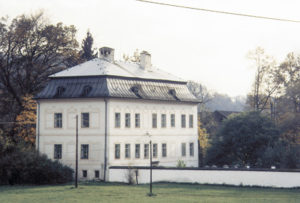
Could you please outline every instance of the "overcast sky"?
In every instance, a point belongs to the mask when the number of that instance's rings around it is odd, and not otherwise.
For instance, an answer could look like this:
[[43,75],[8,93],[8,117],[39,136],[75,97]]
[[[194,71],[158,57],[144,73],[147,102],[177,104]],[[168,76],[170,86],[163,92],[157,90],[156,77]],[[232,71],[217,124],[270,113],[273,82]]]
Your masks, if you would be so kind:
[[[250,91],[254,75],[254,69],[251,69],[251,62],[246,56],[249,50],[253,50],[258,46],[265,48],[266,52],[275,57],[278,62],[282,61],[289,52],[300,52],[300,23],[292,23],[233,16],[143,3],[133,0],[0,0],[0,12],[1,16],[7,15],[11,18],[23,14],[30,14],[43,10],[52,23],[61,22],[68,25],[74,24],[78,30],[78,39],[80,43],[89,28],[93,36],[96,47],[108,46],[114,48],[117,59],[122,59],[123,53],[131,55],[136,49],[148,51],[152,56],[152,64],[158,68],[187,80],[191,80],[202,83],[212,90],[232,96],[245,95]],[[294,0],[174,0],[154,0],[157,1],[202,8],[244,13],[248,14],[280,18],[286,18],[300,20],[300,0]]]

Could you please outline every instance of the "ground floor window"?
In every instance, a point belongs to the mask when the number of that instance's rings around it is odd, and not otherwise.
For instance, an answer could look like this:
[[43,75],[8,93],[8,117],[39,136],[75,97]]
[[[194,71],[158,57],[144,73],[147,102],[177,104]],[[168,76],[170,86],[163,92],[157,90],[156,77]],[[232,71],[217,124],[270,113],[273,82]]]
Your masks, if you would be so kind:
[[157,149],[158,151],[157,146],[157,144],[155,144],[157,143],[153,144],[153,158],[157,158],[157,153],[158,155]]
[[62,145],[60,144],[55,144],[54,147],[54,159],[61,159],[62,157]]
[[95,178],[99,178],[99,170],[95,170]]
[[135,144],[135,158],[140,158],[140,144]]
[[144,144],[144,158],[147,159],[149,158],[149,144]]
[[82,173],[83,178],[87,178],[87,170],[83,170]]
[[190,156],[194,156],[194,143],[190,143]]

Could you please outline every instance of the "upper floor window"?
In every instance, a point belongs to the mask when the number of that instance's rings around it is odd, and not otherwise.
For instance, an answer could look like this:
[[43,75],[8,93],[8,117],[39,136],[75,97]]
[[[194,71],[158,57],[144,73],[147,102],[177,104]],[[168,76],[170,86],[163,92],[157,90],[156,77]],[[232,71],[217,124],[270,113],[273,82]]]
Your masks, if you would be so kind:
[[189,147],[190,149],[190,156],[194,156],[194,143],[190,143]]
[[157,158],[158,151],[156,150],[158,150],[156,142],[154,145],[153,143],[153,158]]
[[84,128],[89,128],[89,113],[81,113],[81,127]]
[[115,128],[120,128],[121,122],[121,117],[120,113],[115,113]]
[[62,113],[54,113],[54,128],[62,128]]
[[54,147],[54,159],[61,159],[62,157],[62,145],[60,144],[55,144]]
[[171,123],[171,127],[175,127],[175,114],[171,114],[171,120],[170,118]]
[[130,158],[130,144],[125,144],[125,158]]
[[181,154],[182,156],[186,156],[186,143],[182,143],[181,146]]
[[162,128],[166,128],[166,114],[162,114],[161,117],[161,126]]
[[189,128],[193,128],[193,115],[189,115]]
[[152,128],[157,128],[157,114],[153,113],[152,116]]
[[135,158],[140,158],[140,144],[135,144]]
[[137,113],[135,115],[135,126],[136,128],[140,128],[140,115],[141,114]]
[[115,159],[120,159],[120,144],[115,144]]
[[126,113],[125,116],[125,126],[126,128],[130,128],[131,123],[130,120],[130,113]]
[[149,158],[149,144],[144,144],[144,158],[147,159]]
[[168,144],[164,143],[162,145],[162,157],[167,157],[167,145]]
[[89,145],[87,144],[82,144],[81,147],[81,159],[88,159],[89,155]]
[[187,115],[183,114],[181,116],[181,127],[184,128],[186,127],[186,116]]

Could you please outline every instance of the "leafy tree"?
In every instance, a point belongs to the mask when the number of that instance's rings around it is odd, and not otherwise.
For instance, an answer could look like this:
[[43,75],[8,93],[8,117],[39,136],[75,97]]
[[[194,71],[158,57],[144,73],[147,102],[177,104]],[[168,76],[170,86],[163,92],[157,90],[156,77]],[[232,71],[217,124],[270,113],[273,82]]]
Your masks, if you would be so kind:
[[83,61],[87,61],[92,59],[97,58],[98,53],[94,51],[97,49],[93,48],[93,44],[94,40],[90,31],[87,31],[87,34],[85,39],[83,39],[81,47],[81,58]]
[[207,104],[210,100],[211,102],[212,97],[211,95],[205,86],[199,83],[192,81],[188,81],[187,86],[189,90],[200,102],[199,107],[198,105],[198,110],[201,112],[207,110],[205,104]]
[[269,147],[273,149],[279,138],[279,132],[270,119],[262,115],[258,112],[251,112],[247,113],[242,113],[225,120],[221,128],[218,130],[217,135],[207,153],[207,164],[216,164],[221,166],[225,164],[229,165],[238,164],[244,166],[248,164],[254,167],[259,167],[264,166],[264,160],[261,160],[261,158],[265,152],[265,149]]
[[123,57],[124,61],[136,62],[140,62],[140,54],[138,49],[137,48],[132,56],[131,56],[124,54],[123,53]]
[[[3,93],[4,97],[0,97],[1,108],[0,112],[3,113],[0,118],[7,122],[14,122],[17,116],[23,109],[23,102],[22,98],[26,95],[33,95],[42,89],[48,80],[48,76],[69,66],[77,64],[79,57],[77,49],[78,43],[75,38],[76,30],[74,26],[66,26],[61,23],[55,25],[47,23],[46,19],[43,17],[43,13],[29,16],[22,15],[15,18],[9,23],[8,19],[3,18],[0,22],[0,87]],[[12,136],[15,125],[8,125],[11,137]],[[9,111],[4,109],[9,107]]]
[[204,157],[206,156],[206,152],[209,146],[209,134],[207,133],[205,128],[203,128],[199,117],[198,122],[198,133],[199,149],[199,161],[200,165],[203,165],[204,161]]

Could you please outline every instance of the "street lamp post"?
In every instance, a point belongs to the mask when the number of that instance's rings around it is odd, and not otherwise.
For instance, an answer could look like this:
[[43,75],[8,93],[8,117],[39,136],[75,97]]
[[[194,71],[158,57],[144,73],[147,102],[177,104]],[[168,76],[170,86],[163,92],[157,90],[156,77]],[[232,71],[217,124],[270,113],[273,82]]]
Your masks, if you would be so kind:
[[152,196],[153,196],[152,189],[152,143],[151,136],[147,131],[146,135],[149,136],[150,140],[150,193],[147,195]]

